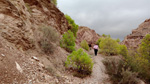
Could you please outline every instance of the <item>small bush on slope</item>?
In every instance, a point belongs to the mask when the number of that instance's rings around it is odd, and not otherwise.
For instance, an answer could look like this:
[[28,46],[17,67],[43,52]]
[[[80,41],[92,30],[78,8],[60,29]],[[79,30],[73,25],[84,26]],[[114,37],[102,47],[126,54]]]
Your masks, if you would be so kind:
[[139,82],[137,78],[137,73],[133,73],[135,72],[130,71],[130,69],[125,67],[125,62],[121,60],[117,61],[113,59],[105,59],[103,62],[106,67],[107,72],[106,73],[110,75],[110,77],[113,82],[113,84],[137,84]]
[[127,56],[125,60],[126,60],[126,64],[129,68],[130,66],[131,71],[139,73],[138,74],[138,75],[141,79],[148,80],[150,79],[150,74],[149,76],[150,72],[150,66],[149,68],[150,65],[147,59],[146,59],[142,57],[137,54],[133,55],[132,56],[130,55]]
[[139,48],[139,53],[141,53],[141,55],[145,58],[149,60],[150,63],[150,34],[147,34],[142,41],[142,42]]
[[103,36],[104,38],[109,37],[110,38],[112,36],[108,35],[102,34],[102,38]]
[[98,39],[96,43],[98,46],[99,44],[99,49],[100,47],[100,45],[101,41],[105,38],[103,37],[102,37]]
[[150,34],[146,35],[144,39],[142,41],[141,45],[139,47],[138,52],[136,51],[131,53],[131,51],[129,51],[129,55],[125,58],[128,66],[130,67],[132,71],[139,73],[139,75],[138,75],[140,78],[145,80],[150,83],[150,74],[149,76],[150,72],[150,49],[149,51],[150,47],[150,35],[148,35]]
[[66,63],[66,67],[69,67],[70,66],[76,70],[77,70],[78,73],[85,75],[90,75],[92,72],[93,64],[92,60],[88,54],[86,53],[80,48],[81,49],[76,50],[78,51],[74,51],[67,57],[67,61],[64,63]]
[[120,52],[119,50],[120,55],[124,56],[125,58],[128,54],[128,51],[126,46],[124,45],[120,45]]
[[119,44],[114,40],[108,37],[106,38],[105,38],[102,40],[101,41],[99,45],[101,49],[101,53],[103,53],[105,55],[118,55],[119,53]]
[[77,37],[78,26],[74,21],[69,15],[65,15],[66,18],[68,22],[71,27],[71,31],[72,31],[75,37]]
[[54,44],[53,46],[53,41],[55,44],[58,40],[58,37],[59,39],[57,32],[54,30],[55,29],[49,26],[43,26],[43,27],[39,29],[42,31],[43,35],[42,39],[41,37],[39,44],[40,42],[40,47],[42,48],[42,52],[43,50],[46,54],[50,54],[54,52],[55,48]]
[[86,49],[85,50],[89,51],[89,46],[87,42],[85,41],[87,40],[83,40],[80,44],[82,48]]
[[118,39],[115,40],[119,43],[120,41],[119,37]]
[[72,32],[69,30],[69,31],[63,34],[63,37],[61,41],[60,42],[60,46],[64,48],[69,52],[71,52],[75,50],[75,38]]

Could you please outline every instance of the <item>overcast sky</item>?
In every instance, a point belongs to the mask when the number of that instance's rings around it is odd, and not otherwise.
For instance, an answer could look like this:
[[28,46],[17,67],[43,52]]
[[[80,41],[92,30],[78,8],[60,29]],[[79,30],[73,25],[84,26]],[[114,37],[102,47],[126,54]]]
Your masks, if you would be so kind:
[[131,33],[132,29],[136,29],[139,25],[140,24],[150,17],[150,0],[57,0],[58,5],[57,5],[60,10],[65,14],[69,14],[67,15],[72,16],[70,17],[76,21],[74,22],[80,26],[86,26],[90,28],[95,30],[98,34],[102,35],[103,34],[110,34],[112,38],[119,38],[122,40],[123,40],[125,36]]

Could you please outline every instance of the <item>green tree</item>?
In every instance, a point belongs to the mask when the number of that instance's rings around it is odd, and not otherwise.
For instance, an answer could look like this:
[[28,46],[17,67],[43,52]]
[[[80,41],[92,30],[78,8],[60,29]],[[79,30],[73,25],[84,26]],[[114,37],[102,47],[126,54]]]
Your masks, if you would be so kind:
[[74,21],[69,15],[65,15],[66,18],[68,22],[71,27],[71,31],[73,32],[75,37],[77,37],[78,26]]
[[98,46],[99,44],[99,49],[100,47],[100,45],[101,41],[105,38],[103,37],[102,37],[98,39],[96,43]]
[[119,45],[116,41],[111,38],[107,37],[108,38],[104,38],[101,42],[99,46],[100,46],[101,50],[102,53],[106,55],[118,55],[119,53]]
[[62,40],[60,42],[60,46],[64,48],[69,52],[71,52],[75,50],[75,40],[76,40],[73,34],[69,29],[68,32],[64,33],[63,36]]
[[80,44],[81,47],[88,51],[89,51],[89,46],[86,40],[83,40]]
[[83,74],[90,75],[92,71],[93,66],[93,62],[89,55],[80,48],[81,49],[76,50],[78,51],[74,51],[67,57],[67,61],[65,62],[66,66],[66,67],[71,66],[72,67],[80,73]]
[[110,38],[112,36],[108,35],[102,34],[102,38],[103,36],[104,38],[109,37]]
[[119,37],[118,39],[115,40],[119,43],[120,41]]
[[147,34],[142,41],[142,42],[139,48],[139,52],[142,53],[140,54],[150,61],[150,34]]
[[121,55],[125,57],[128,55],[128,51],[126,46],[124,45],[120,45],[120,52],[119,50],[120,54]]

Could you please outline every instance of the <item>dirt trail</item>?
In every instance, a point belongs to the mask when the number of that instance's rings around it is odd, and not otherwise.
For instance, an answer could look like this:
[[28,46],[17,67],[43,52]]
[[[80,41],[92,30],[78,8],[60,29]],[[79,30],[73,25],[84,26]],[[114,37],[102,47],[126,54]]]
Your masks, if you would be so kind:
[[[94,56],[93,54],[93,50],[92,50],[88,53],[91,54],[94,64],[93,69],[93,71],[91,75],[92,76],[82,79],[81,78],[79,82],[78,80],[78,83],[77,82],[76,80],[76,84],[107,84],[111,84],[112,83],[108,81],[109,77],[105,72],[105,67],[102,61],[103,61],[104,58],[99,54],[97,55],[99,56]],[[75,83],[74,81],[73,84]]]
[[91,76],[92,77],[90,77],[86,79],[84,79],[84,84],[107,84],[105,83],[110,84],[108,81],[109,77],[105,72],[105,67],[103,63],[102,64],[102,60],[105,59],[101,56],[100,55],[96,56],[93,56],[94,65],[93,68],[93,72]]

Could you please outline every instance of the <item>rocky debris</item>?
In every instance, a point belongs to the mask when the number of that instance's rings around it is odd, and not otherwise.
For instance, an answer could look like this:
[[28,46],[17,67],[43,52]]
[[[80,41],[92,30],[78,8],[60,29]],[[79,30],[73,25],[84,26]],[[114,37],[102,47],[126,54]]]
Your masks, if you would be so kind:
[[89,28],[84,26],[80,26],[78,31],[77,34],[77,42],[79,45],[82,40],[86,40],[87,42],[91,44],[95,44],[96,42],[100,37],[100,35],[99,35],[93,30]]
[[34,60],[39,62],[39,59],[36,57],[34,56],[30,59],[34,59]]
[[145,20],[142,24],[141,23],[137,29],[132,30],[132,34],[126,36],[124,40],[123,39],[122,44],[124,44],[129,48],[134,48],[134,49],[138,48],[139,44],[140,44],[142,39],[147,35],[145,34],[150,34],[150,19]]
[[1,56],[5,57],[4,53],[3,55],[2,53]]
[[14,63],[16,63],[16,67],[19,72],[22,73],[23,71],[19,64],[16,62]]

